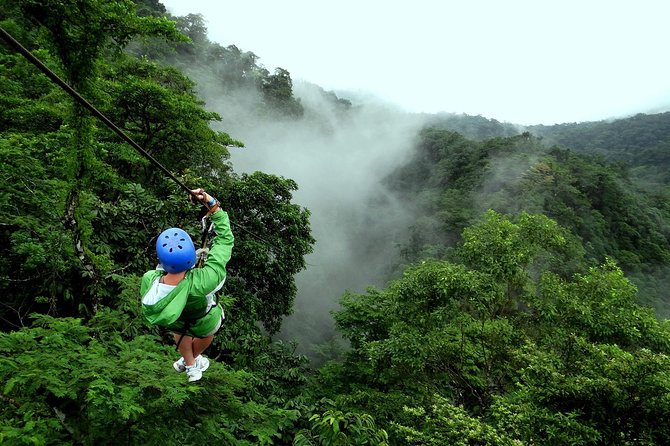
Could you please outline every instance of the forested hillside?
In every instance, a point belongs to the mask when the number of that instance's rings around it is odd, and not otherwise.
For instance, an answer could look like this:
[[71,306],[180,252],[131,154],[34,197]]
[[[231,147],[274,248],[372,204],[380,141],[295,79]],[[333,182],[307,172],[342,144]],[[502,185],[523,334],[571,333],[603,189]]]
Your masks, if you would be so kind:
[[621,164],[614,164],[598,156],[581,154],[557,146],[547,149],[543,141],[527,133],[509,138],[495,138],[478,142],[466,139],[457,133],[431,128],[423,130],[414,161],[402,168],[388,180],[402,194],[418,203],[418,210],[423,216],[412,229],[412,241],[403,249],[407,261],[413,262],[427,255],[444,256],[444,250],[458,240],[462,230],[477,221],[486,208],[512,214],[524,211],[547,215],[579,236],[590,260],[601,263],[607,257],[613,257],[622,268],[636,277],[639,286],[644,288],[641,298],[645,303],[656,305],[667,316],[668,298],[658,293],[667,281],[663,273],[670,259],[670,208],[668,204],[668,190],[649,192],[631,180],[630,168]]
[[443,113],[430,116],[426,124],[429,127],[436,129],[447,130],[458,133],[470,139],[480,140],[498,137],[507,137],[516,135],[520,133],[521,126],[516,125],[509,123],[502,123],[494,119],[481,116],[472,116],[465,114],[452,114]]
[[[227,128],[246,128],[239,120],[259,117],[281,129],[299,121],[316,127],[319,134],[343,131],[335,122],[361,119],[360,106],[316,86],[311,91],[329,104],[327,115],[296,95],[288,68],[265,69],[253,52],[210,42],[201,16],[171,17],[157,0],[99,2],[0,0],[0,25],[74,87],[184,184],[204,188],[220,200],[232,219],[235,243],[227,280],[218,297],[228,317],[207,353],[212,363],[200,382],[189,383],[171,367],[176,354],[169,333],[146,323],[140,312],[139,281],[144,272],[156,267],[155,239],[162,229],[179,225],[199,240],[201,211],[178,185],[98,121],[8,45],[0,44],[0,250],[0,443],[11,445],[193,445],[197,444],[282,445],[551,445],[670,444],[670,429],[662,422],[670,412],[670,341],[668,281],[670,230],[667,177],[647,163],[661,163],[668,143],[662,130],[665,114],[626,121],[525,129],[482,117],[434,116],[418,134],[398,136],[406,153],[384,180],[384,196],[365,204],[372,214],[384,200],[399,204],[405,217],[397,224],[412,226],[402,243],[386,236],[392,229],[371,224],[379,215],[348,222],[350,243],[382,254],[394,270],[387,271],[388,282],[363,292],[345,292],[333,317],[336,328],[348,343],[342,352],[328,351],[330,361],[316,368],[294,352],[296,346],[272,339],[294,307],[296,279],[315,243],[309,222],[321,219],[294,201],[301,185],[292,179],[264,172],[238,173],[229,155],[246,142]],[[219,91],[242,114],[221,115],[208,108]],[[652,125],[644,140],[615,129]],[[385,229],[374,236],[356,225]],[[378,268],[360,261],[349,270]]]
[[670,120],[670,112],[649,115],[639,114],[635,116],[610,122],[600,122],[529,127],[529,131],[544,138],[547,142],[585,153],[598,154],[607,159],[624,163],[635,168],[633,174],[643,182],[644,186],[651,189],[666,188],[670,180]]
[[669,183],[670,160],[668,146],[670,139],[670,112],[653,114],[639,114],[631,117],[608,121],[570,123],[550,125],[519,126],[479,116],[441,114],[432,117],[428,124],[433,128],[457,132],[468,138],[478,140],[497,137],[509,137],[526,131],[535,136],[542,138],[545,147],[557,146],[584,154],[599,155],[608,160],[623,163],[634,168],[631,173],[643,180],[645,186],[657,188]]
[[639,114],[628,118],[601,122],[561,124],[550,126],[530,126],[528,130],[551,141],[552,143],[571,148],[581,152],[599,153],[611,158],[629,161],[636,165],[648,164],[646,159],[638,155],[667,143],[670,138],[670,112],[649,115]]

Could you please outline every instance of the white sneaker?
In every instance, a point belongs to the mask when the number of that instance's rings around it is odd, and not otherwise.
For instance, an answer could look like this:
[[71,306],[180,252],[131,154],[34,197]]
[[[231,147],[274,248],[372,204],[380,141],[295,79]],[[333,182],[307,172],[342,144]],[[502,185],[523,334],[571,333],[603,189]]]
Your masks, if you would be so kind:
[[182,358],[181,356],[178,360],[173,363],[173,368],[178,372],[184,372],[186,371],[186,367],[183,356]]
[[196,363],[194,364],[200,368],[201,372],[203,372],[208,369],[210,363],[208,359],[205,357],[201,355],[200,355],[196,358]]
[[[200,354],[196,359],[196,366],[200,367],[201,371],[205,371],[209,366],[209,360]],[[178,372],[186,372],[186,367],[185,362],[183,357],[181,357],[173,363],[173,368]]]
[[185,370],[188,377],[188,382],[193,382],[201,379],[202,375],[202,372],[200,368],[196,364],[192,366],[186,366]]

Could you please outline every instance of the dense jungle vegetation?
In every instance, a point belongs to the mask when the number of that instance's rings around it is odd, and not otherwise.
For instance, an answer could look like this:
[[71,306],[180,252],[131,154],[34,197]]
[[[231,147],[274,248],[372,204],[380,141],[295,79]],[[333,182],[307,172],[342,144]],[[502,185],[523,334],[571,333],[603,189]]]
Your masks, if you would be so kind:
[[[313,248],[308,211],[291,201],[299,183],[262,172],[238,174],[229,160],[229,150],[245,144],[224,131],[226,117],[207,110],[187,72],[196,63],[224,88],[255,90],[255,112],[281,120],[305,118],[287,69],[266,70],[253,53],[209,42],[201,16],[171,17],[157,0],[69,1],[0,0],[0,24],[189,186],[205,188],[222,201],[230,215],[236,240],[225,288],[219,297],[229,317],[207,354],[213,362],[202,381],[190,384],[170,366],[176,355],[167,332],[147,325],[140,313],[138,290],[141,273],[155,267],[154,238],[164,227],[182,226],[195,237],[200,233],[199,210],[174,183],[90,115],[9,46],[0,45],[0,443],[10,445],[506,445],[670,445],[670,375],[670,305],[668,269],[670,258],[669,114],[641,115],[619,121],[519,128],[481,117],[435,115],[417,136],[412,158],[384,181],[416,217],[386,287],[344,293],[334,318],[349,347],[316,369],[290,345],[272,340],[292,306],[296,291],[295,274],[307,267],[305,257]],[[323,92],[343,114],[353,106],[348,100]]]

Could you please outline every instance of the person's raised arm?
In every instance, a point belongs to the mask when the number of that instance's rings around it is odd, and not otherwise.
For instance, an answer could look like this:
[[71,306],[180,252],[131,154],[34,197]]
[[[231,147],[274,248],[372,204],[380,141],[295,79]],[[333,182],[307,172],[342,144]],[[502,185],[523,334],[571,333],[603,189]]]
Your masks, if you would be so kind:
[[232,251],[234,243],[234,237],[230,225],[228,214],[222,210],[219,201],[214,198],[202,189],[197,189],[192,191],[194,196],[206,206],[209,210],[208,214],[214,225],[216,235],[212,241],[212,245],[210,249],[203,267],[191,270],[190,274],[192,275],[193,279],[192,291],[201,294],[208,294],[216,288],[226,277],[226,266],[232,255]]

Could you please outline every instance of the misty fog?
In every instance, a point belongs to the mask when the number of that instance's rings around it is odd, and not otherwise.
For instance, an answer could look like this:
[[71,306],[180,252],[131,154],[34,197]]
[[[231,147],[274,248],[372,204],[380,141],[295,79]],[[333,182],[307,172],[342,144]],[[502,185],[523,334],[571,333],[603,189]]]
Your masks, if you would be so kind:
[[222,92],[219,88],[200,79],[198,88],[209,109],[221,113],[223,120],[218,127],[245,144],[245,148],[231,149],[231,161],[237,173],[261,171],[296,180],[300,189],[294,194],[294,202],[310,210],[312,232],[316,242],[313,253],[306,258],[308,267],[297,276],[298,291],[293,315],[285,319],[280,337],[288,340],[295,339],[300,343],[299,351],[307,354],[314,345],[330,341],[335,333],[331,311],[336,308],[339,299],[346,290],[361,292],[370,285],[385,286],[392,266],[398,259],[398,244],[404,242],[407,228],[412,224],[412,212],[382,186],[382,179],[411,156],[413,143],[424,118],[396,110],[385,104],[368,100],[346,109],[331,100],[319,86],[300,82],[294,84],[294,95],[299,98],[305,110],[304,117],[296,119],[261,116],[257,111],[260,99],[257,91]]

